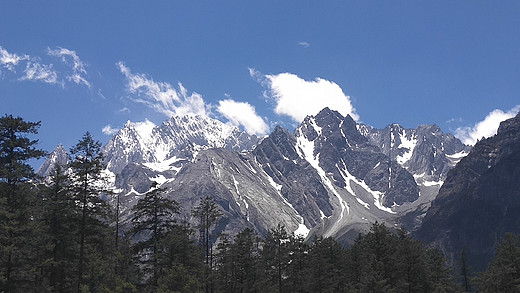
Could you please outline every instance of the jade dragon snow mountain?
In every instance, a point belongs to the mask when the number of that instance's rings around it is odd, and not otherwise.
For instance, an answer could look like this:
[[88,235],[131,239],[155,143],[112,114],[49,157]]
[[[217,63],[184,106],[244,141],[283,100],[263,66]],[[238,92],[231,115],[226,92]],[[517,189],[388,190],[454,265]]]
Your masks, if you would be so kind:
[[[326,108],[314,116],[308,116],[292,133],[278,125],[270,135],[263,138],[249,135],[237,128],[207,117],[199,116],[173,117],[157,126],[149,122],[139,123],[128,122],[104,147],[106,174],[115,193],[108,199],[114,203],[118,196],[122,206],[122,218],[128,220],[131,216],[131,208],[156,182],[166,190],[167,195],[179,203],[182,209],[181,218],[190,222],[192,209],[202,197],[212,196],[225,214],[216,229],[233,235],[248,226],[263,235],[271,228],[281,224],[294,233],[309,237],[316,235],[332,236],[348,244],[375,221],[413,229],[420,224],[450,170],[469,152],[470,148],[451,135],[444,133],[436,125],[422,125],[414,129],[405,129],[396,123],[380,129],[356,122],[349,116],[345,117],[335,111]],[[67,164],[67,153],[60,145],[49,156],[38,172],[42,176],[48,175],[54,163]]]

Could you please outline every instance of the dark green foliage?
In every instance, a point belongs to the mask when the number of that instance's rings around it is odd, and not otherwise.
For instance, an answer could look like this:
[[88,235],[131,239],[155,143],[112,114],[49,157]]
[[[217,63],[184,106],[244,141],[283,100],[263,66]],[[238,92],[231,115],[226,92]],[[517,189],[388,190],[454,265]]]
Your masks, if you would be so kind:
[[158,279],[158,292],[202,292],[203,285],[202,278],[202,273],[204,269],[204,265],[202,262],[202,252],[192,239],[192,229],[185,225],[175,225],[167,234],[163,242],[161,253],[158,257],[159,261],[158,265],[163,269]]
[[76,263],[79,250],[77,238],[79,226],[80,218],[80,211],[74,200],[73,194],[69,188],[71,184],[69,177],[65,175],[61,166],[56,165],[51,176],[51,183],[48,187],[43,188],[44,194],[42,219],[45,229],[44,262],[44,267],[48,280],[48,285],[49,291],[56,292],[62,292],[73,287],[77,279]]
[[35,221],[37,215],[37,198],[34,186],[28,180],[34,177],[34,171],[26,161],[44,156],[44,152],[36,148],[37,140],[32,140],[25,136],[37,133],[40,123],[26,122],[22,118],[6,115],[0,118],[0,291],[11,292],[22,292],[32,287],[36,287],[41,278],[37,268],[32,266],[38,259],[38,242],[41,238],[37,235],[39,222]]
[[520,292],[520,237],[510,233],[506,233],[496,250],[496,255],[491,261],[488,267],[484,273],[478,277],[477,281],[479,289],[479,292]]
[[222,215],[222,213],[213,198],[207,196],[202,198],[199,204],[192,210],[192,215],[198,219],[199,223],[196,227],[199,231],[199,243],[204,249],[204,261],[206,265],[205,280],[205,292],[214,292],[214,287],[213,270],[214,266],[213,259],[213,240],[217,238],[212,233],[213,228]]
[[310,292],[340,292],[345,286],[345,280],[342,278],[345,273],[345,252],[342,246],[332,238],[324,238],[320,237],[315,239],[309,250],[308,257],[309,264],[308,268],[309,274],[307,280],[304,281]]
[[154,184],[148,192],[138,202],[132,209],[134,215],[132,219],[133,229],[134,236],[137,234],[146,239],[135,244],[135,248],[140,262],[146,276],[146,282],[149,287],[157,289],[159,276],[164,273],[163,266],[161,263],[161,254],[165,253],[165,239],[175,226],[175,221],[174,217],[179,211],[179,204],[173,200],[167,198],[164,194],[165,189],[159,188]]
[[199,229],[200,240],[200,244],[204,247],[205,253],[205,261],[211,268],[212,254],[212,247],[213,241],[212,228],[216,223],[222,214],[216,203],[211,197],[207,196],[207,197],[202,198],[198,206],[195,207],[192,212],[192,215],[198,219],[199,224],[195,227]]
[[403,231],[395,234],[382,224],[375,223],[367,235],[359,237],[353,247],[347,251],[347,286],[355,291],[366,292],[453,292],[459,290],[449,270],[444,267],[445,259],[438,253],[428,250],[418,241],[411,238]]
[[277,292],[282,292],[285,284],[285,276],[287,276],[287,270],[290,260],[289,255],[290,249],[289,245],[290,237],[285,227],[279,224],[277,227],[270,230],[265,239],[261,256],[264,271],[267,283],[267,287],[270,291]]
[[236,235],[233,243],[229,241],[227,237],[221,237],[221,241],[218,245],[218,249],[216,265],[216,274],[218,282],[217,287],[219,292],[258,292],[257,283],[259,277],[258,266],[260,257],[259,242],[259,238],[253,230],[247,228]]
[[111,215],[111,209],[107,202],[100,197],[110,193],[106,186],[106,180],[102,172],[105,167],[103,163],[103,155],[101,151],[101,143],[94,140],[88,131],[77,144],[70,149],[72,159],[69,165],[71,171],[71,185],[74,198],[80,210],[80,216],[78,232],[79,250],[77,269],[78,274],[77,283],[77,291],[87,288],[91,289],[98,288],[102,282],[114,277],[115,257],[114,250],[115,245],[112,241],[114,233],[109,226]]

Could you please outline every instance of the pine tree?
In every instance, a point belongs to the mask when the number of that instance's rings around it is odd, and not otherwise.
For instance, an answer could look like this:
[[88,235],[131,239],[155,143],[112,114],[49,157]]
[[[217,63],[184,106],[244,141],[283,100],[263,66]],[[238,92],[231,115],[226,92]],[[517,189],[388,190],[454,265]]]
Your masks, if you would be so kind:
[[202,261],[202,252],[193,240],[191,236],[193,231],[187,224],[176,224],[167,234],[165,238],[162,242],[161,251],[159,257],[160,265],[163,269],[158,281],[158,292],[184,292],[188,293],[197,292],[202,292],[203,286],[203,277],[204,265]]
[[205,289],[206,293],[214,291],[212,274],[213,266],[213,240],[212,229],[222,215],[222,213],[215,202],[210,196],[202,198],[198,206],[193,209],[192,214],[195,217],[199,220],[199,224],[195,227],[199,229],[200,243],[204,249],[205,264],[207,265],[208,270],[206,274],[206,285]]
[[289,241],[287,242],[288,254],[288,259],[286,275],[284,276],[287,289],[283,291],[292,292],[306,292],[306,281],[308,278],[308,272],[307,268],[309,264],[308,256],[309,246],[304,242],[304,238],[300,235],[289,235]]
[[496,253],[494,257],[491,261],[486,270],[477,280],[479,292],[520,292],[520,237],[510,233],[506,233],[496,249]]
[[236,235],[232,248],[233,259],[236,261],[234,278],[236,286],[236,292],[254,292],[258,276],[257,271],[259,252],[258,237],[254,231],[246,227],[243,231]]
[[461,251],[460,264],[460,273],[462,278],[462,282],[464,289],[467,293],[471,291],[470,276],[470,268],[469,268],[467,263],[466,246],[464,245]]
[[425,255],[426,251],[420,241],[410,238],[404,230],[399,230],[397,237],[394,261],[394,268],[391,274],[391,279],[396,281],[391,282],[398,292],[426,292],[430,291],[430,285],[428,282],[428,274],[430,273],[426,264],[427,259]]
[[284,225],[279,224],[276,228],[271,229],[268,233],[265,240],[262,252],[262,260],[265,272],[268,279],[268,290],[280,293],[284,292],[285,280],[284,276],[287,276],[287,270],[290,259],[289,258],[289,245],[290,237]]
[[147,282],[155,291],[158,285],[158,279],[161,272],[160,259],[160,255],[163,251],[162,246],[162,242],[173,228],[175,224],[175,220],[174,216],[179,213],[179,206],[177,202],[164,196],[165,188],[158,188],[155,182],[151,188],[137,203],[132,209],[134,215],[132,219],[134,235],[139,235],[139,237],[145,237],[145,240],[137,243],[136,246],[139,256],[149,276],[150,276]]
[[252,229],[246,228],[235,236],[233,243],[226,236],[221,236],[219,240],[217,255],[216,266],[218,280],[217,288],[222,292],[231,292],[229,293],[239,292],[243,293],[248,292],[256,292],[263,291],[257,284],[258,279],[259,247],[259,238]]
[[[110,269],[110,265],[98,263],[100,257],[107,261],[105,254],[111,254],[107,247],[111,246],[107,238],[110,229],[108,223],[110,216],[110,207],[106,201],[101,199],[102,195],[110,193],[106,186],[106,180],[102,172],[105,167],[103,163],[103,155],[101,151],[101,142],[95,141],[88,131],[77,144],[69,150],[72,157],[69,165],[72,171],[72,184],[73,192],[79,205],[81,212],[79,227],[79,245],[77,291],[80,292],[84,287],[93,286],[87,283],[93,284],[108,274],[102,272]],[[89,279],[84,279],[86,274]]]
[[35,212],[34,207],[38,205],[34,187],[29,181],[34,177],[34,172],[28,163],[28,160],[42,157],[45,153],[35,147],[38,141],[29,139],[27,135],[37,134],[41,122],[26,122],[22,118],[6,115],[0,118],[0,275],[0,291],[9,292],[23,292],[34,280],[34,271],[35,267],[34,258],[35,247],[31,239],[37,231],[34,226]]
[[341,292],[346,287],[343,283],[343,268],[345,260],[345,252],[339,243],[332,238],[328,237],[329,238],[316,237],[309,251],[309,267],[308,265],[309,276],[307,280],[307,286],[310,292]]
[[64,292],[69,290],[74,287],[77,274],[75,268],[75,264],[79,249],[77,244],[78,226],[80,218],[80,211],[74,200],[70,187],[71,183],[69,178],[60,165],[56,165],[50,177],[51,182],[49,186],[44,188],[44,206],[42,215],[42,219],[45,229],[45,246],[44,254],[49,287],[49,291],[54,292]]

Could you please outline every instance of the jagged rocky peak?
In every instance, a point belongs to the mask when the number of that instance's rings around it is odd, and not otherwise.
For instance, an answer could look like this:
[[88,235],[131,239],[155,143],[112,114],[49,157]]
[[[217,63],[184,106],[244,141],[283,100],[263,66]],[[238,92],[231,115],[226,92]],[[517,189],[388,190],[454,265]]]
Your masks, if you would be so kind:
[[69,161],[69,155],[67,151],[60,143],[52,152],[48,154],[44,162],[37,171],[36,174],[40,176],[45,178],[49,176],[54,170],[56,165],[59,165],[63,167],[67,165]]
[[111,138],[105,147],[104,147],[105,159],[108,169],[117,174],[121,172],[124,167],[130,162],[137,163],[154,161],[158,159],[150,149],[153,143],[153,136],[152,134],[156,126],[152,122],[148,121],[136,123],[127,121],[123,128]]
[[249,135],[238,128],[208,117],[199,115],[173,116],[158,126],[149,121],[133,123],[127,122],[124,128],[114,135],[104,149],[107,164],[109,169],[116,174],[120,173],[128,163],[141,163],[157,171],[178,170],[178,166],[172,166],[175,162],[191,160],[199,150],[210,148],[225,148],[239,151],[250,150],[257,145],[259,139],[254,135]]
[[497,131],[497,135],[508,137],[515,137],[519,135],[520,135],[520,111],[516,116],[510,119],[501,122],[499,127]]
[[378,197],[377,201],[384,207],[391,207],[416,200],[419,195],[419,191],[412,175],[388,157],[376,146],[369,143],[368,139],[359,132],[357,123],[348,115],[344,117],[336,111],[325,108],[315,116],[308,116],[294,132],[297,139],[297,148],[302,158],[308,161],[324,179],[327,183],[326,176],[331,176],[332,180],[336,186],[347,189],[351,195],[357,196],[352,186],[366,184],[365,191]]
[[225,148],[239,151],[250,150],[258,143],[258,138],[254,135],[249,135],[238,128],[238,127],[226,124],[218,120],[210,118],[206,116],[198,115],[187,115],[185,116],[176,116],[172,117],[166,121],[160,126],[159,131],[164,135],[181,144],[186,141],[190,141],[193,145],[206,146],[216,148]]
[[426,182],[442,182],[446,176],[447,172],[463,157],[468,153],[471,147],[465,145],[451,134],[445,133],[436,125],[421,125],[414,129],[406,129],[397,123],[388,125],[385,129],[378,129],[364,125],[357,126],[361,134],[368,138],[371,143],[379,147],[382,152],[398,163],[412,173],[421,183]]
[[276,126],[272,133],[268,137],[264,138],[260,144],[255,148],[253,152],[258,158],[260,163],[262,164],[266,162],[266,160],[272,161],[281,160],[293,161],[299,159],[298,154],[295,149],[296,141],[295,137],[287,130],[279,126]]

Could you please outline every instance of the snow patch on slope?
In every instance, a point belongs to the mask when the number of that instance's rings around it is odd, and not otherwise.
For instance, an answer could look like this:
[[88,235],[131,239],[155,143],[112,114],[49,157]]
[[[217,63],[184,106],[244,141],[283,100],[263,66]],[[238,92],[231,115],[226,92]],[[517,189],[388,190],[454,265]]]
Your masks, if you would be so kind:
[[407,138],[406,134],[406,130],[403,130],[403,132],[398,134],[400,135],[399,136],[401,143],[398,148],[403,148],[408,150],[404,152],[404,153],[396,158],[397,162],[402,165],[409,161],[411,158],[414,150],[417,145],[417,139],[412,135],[410,139]]
[[181,169],[178,167],[171,166],[172,164],[181,160],[183,160],[176,157],[172,157],[172,158],[165,160],[157,162],[143,163],[145,166],[155,171],[162,172],[170,170],[173,171],[177,172]]
[[377,191],[372,190],[364,181],[358,179],[349,172],[344,161],[342,159],[343,168],[339,168],[338,164],[336,166],[346,183],[347,191],[355,196],[356,196],[350,185],[353,182],[360,186],[373,196],[374,200],[374,206],[383,211],[394,214],[396,213],[390,208],[385,207],[382,203],[384,197],[384,193]]
[[[315,158],[314,153],[314,141],[310,141],[302,136],[298,136],[296,149],[299,156],[304,159],[308,161],[311,166],[315,169],[325,185],[332,191],[339,201],[341,206],[341,210],[340,219],[342,219],[344,215],[347,206],[339,193],[337,192],[329,178],[327,177],[325,172],[319,165],[319,153]],[[347,213],[349,212],[347,209]]]

